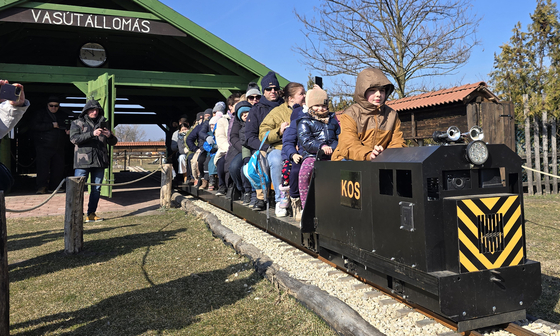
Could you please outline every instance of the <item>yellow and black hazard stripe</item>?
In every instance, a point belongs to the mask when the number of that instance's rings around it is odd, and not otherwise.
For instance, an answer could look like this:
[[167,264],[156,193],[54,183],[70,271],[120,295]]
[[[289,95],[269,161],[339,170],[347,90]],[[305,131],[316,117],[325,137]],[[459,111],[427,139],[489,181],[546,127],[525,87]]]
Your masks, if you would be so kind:
[[525,262],[525,250],[519,196],[501,196],[463,200],[457,202],[458,231],[459,245],[459,262],[462,273],[518,265]]

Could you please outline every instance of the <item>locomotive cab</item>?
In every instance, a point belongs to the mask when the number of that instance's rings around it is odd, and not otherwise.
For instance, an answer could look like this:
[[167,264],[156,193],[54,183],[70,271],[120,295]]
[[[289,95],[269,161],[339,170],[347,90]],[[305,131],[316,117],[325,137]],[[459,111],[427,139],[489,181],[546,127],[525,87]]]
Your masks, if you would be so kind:
[[457,322],[461,331],[502,323],[525,318],[525,309],[540,296],[540,264],[526,259],[521,172],[521,159],[505,145],[479,145],[473,149],[474,141],[467,145],[450,145],[392,149],[387,149],[372,162],[315,162],[315,198],[314,227],[319,239],[319,253],[334,262],[385,288]]

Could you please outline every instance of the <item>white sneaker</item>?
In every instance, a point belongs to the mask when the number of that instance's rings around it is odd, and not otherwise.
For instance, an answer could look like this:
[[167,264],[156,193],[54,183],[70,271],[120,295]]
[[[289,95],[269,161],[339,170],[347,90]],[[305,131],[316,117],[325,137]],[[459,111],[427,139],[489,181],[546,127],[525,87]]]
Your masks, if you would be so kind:
[[276,217],[283,217],[287,216],[287,209],[282,208],[280,207],[280,203],[278,202],[275,207],[275,213]]

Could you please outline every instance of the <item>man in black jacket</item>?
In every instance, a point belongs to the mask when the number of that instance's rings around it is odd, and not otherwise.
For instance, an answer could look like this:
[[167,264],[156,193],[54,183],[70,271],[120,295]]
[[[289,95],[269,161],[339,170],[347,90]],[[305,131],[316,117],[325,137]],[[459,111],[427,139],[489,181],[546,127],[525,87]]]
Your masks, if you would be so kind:
[[36,153],[37,187],[37,194],[43,194],[47,193],[47,189],[54,190],[64,177],[65,159],[65,150],[68,146],[69,138],[69,128],[67,123],[70,119],[71,112],[60,107],[60,101],[58,97],[50,96],[46,107],[37,111],[31,127],[33,131]]
[[[72,122],[70,130],[70,141],[75,145],[74,154],[74,160],[75,176],[90,177],[91,181],[96,184],[102,184],[105,169],[109,167],[110,161],[107,145],[113,146],[119,141],[113,134],[110,129],[110,125],[106,125],[107,119],[103,116],[104,112],[98,101],[93,100],[88,100],[77,120]],[[101,186],[97,185],[91,187],[91,193],[89,198],[86,222],[96,222],[104,220],[97,216],[96,212],[100,196]]]
[[[245,124],[245,132],[246,138],[244,144],[244,146],[252,150],[252,152],[259,149],[261,142],[259,138],[259,128],[261,123],[271,110],[283,103],[284,101],[280,93],[280,86],[276,74],[272,71],[271,71],[261,79],[261,86],[263,89],[263,95],[259,102],[254,105],[249,112],[248,119]],[[262,190],[257,190],[256,193],[257,201],[254,206],[254,210],[261,210],[265,209],[266,205],[264,201],[264,196]],[[266,151],[268,150],[268,144],[264,143],[261,150]]]

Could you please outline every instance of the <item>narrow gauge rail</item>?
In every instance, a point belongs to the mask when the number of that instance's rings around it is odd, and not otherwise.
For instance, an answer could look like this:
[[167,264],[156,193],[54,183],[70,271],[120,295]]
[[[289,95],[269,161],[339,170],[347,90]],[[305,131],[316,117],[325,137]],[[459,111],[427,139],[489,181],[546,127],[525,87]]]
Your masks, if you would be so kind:
[[[375,284],[367,280],[352,273],[349,273],[347,269],[339,266],[322,257],[315,252],[302,246],[294,237],[293,230],[289,225],[298,229],[300,225],[290,218],[284,218],[281,220],[273,215],[269,217],[268,226],[262,226],[255,223],[266,223],[266,211],[257,212],[250,210],[250,208],[242,205],[240,201],[232,201],[220,196],[215,196],[216,191],[198,190],[195,186],[179,187],[179,191],[188,194],[226,211],[231,214],[244,219],[248,223],[268,233],[315,258],[317,258],[327,264],[369,285],[400,303],[404,304],[431,319],[455,331],[458,331],[457,324],[450,320],[420,306],[411,303]],[[506,331],[517,336],[538,336],[540,335],[512,323],[505,325],[496,326],[498,329]],[[483,334],[475,330],[469,330],[459,333],[466,336],[482,336]],[[243,217],[234,213],[233,209],[238,207],[246,208],[249,210],[243,213],[248,217]],[[293,241],[289,240],[289,236],[295,239]]]

